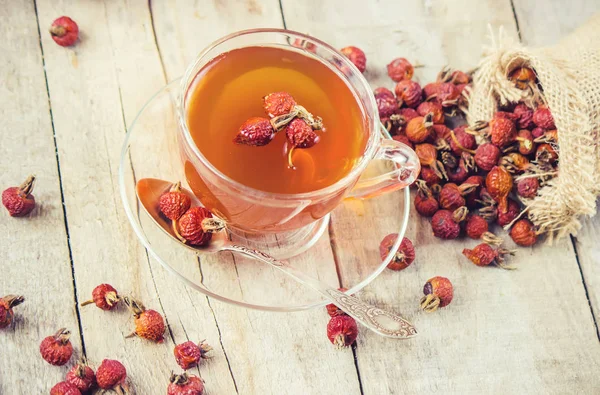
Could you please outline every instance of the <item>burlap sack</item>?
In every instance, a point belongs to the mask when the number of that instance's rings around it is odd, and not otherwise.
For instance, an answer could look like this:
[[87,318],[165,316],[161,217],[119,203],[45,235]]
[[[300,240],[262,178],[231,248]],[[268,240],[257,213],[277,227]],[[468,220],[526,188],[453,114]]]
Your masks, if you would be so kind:
[[553,115],[558,132],[559,174],[550,180],[547,185],[540,189],[536,198],[525,202],[530,218],[542,233],[546,233],[550,242],[554,239],[575,233],[581,226],[578,218],[582,215],[593,216],[596,212],[596,198],[600,193],[600,144],[599,140],[600,124],[600,13],[591,18],[586,24],[552,47],[534,49],[525,47],[500,33],[492,42],[474,77],[473,91],[470,98],[467,119],[470,125],[477,121],[487,121],[491,119],[498,106],[511,102],[523,101],[530,104],[534,99],[531,92],[518,89],[507,79],[507,75],[518,66],[526,64],[534,69],[542,88],[541,99],[547,103]]

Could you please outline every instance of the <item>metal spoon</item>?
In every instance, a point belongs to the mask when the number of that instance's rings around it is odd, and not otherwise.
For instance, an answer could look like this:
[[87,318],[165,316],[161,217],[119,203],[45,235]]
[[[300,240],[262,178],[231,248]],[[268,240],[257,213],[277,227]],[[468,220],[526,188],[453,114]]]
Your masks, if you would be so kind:
[[[136,186],[136,193],[144,209],[161,229],[183,246],[192,250],[199,254],[214,253],[222,251],[229,251],[240,253],[268,264],[280,270],[300,283],[318,292],[346,313],[365,326],[380,335],[393,338],[409,338],[414,336],[418,333],[412,324],[398,315],[381,309],[364,302],[353,296],[347,295],[297,270],[286,261],[278,260],[263,252],[230,242],[226,231],[216,232],[208,246],[197,247],[191,246],[181,242],[174,234],[170,223],[160,213],[158,206],[159,197],[171,188],[172,183],[158,179],[146,178],[140,180]],[[202,205],[189,190],[181,189],[191,197],[193,207]]]

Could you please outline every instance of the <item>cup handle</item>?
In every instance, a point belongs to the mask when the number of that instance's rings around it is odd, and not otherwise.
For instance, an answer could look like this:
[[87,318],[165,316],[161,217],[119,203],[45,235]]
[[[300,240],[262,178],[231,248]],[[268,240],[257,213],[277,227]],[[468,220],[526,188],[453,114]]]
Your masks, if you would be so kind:
[[394,170],[373,177],[361,178],[347,197],[349,198],[366,199],[380,195],[384,193],[395,191],[411,185],[419,175],[420,169],[420,162],[414,150],[405,144],[391,139],[381,139],[378,149],[373,159],[388,160],[392,162],[395,166]]

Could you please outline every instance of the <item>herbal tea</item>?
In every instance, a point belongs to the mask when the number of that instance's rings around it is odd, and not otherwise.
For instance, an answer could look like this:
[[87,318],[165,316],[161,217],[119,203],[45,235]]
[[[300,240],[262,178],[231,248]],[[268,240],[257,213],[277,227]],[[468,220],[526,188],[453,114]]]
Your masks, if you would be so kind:
[[[272,47],[255,46],[232,50],[214,59],[198,73],[188,92],[186,111],[188,128],[195,143],[209,162],[225,175],[247,186],[267,192],[289,194],[314,191],[331,185],[347,175],[361,157],[366,143],[367,137],[362,109],[353,93],[340,76],[322,62],[298,52]],[[257,117],[269,118],[265,112],[263,98],[274,92],[287,92],[310,113],[322,119],[323,130],[316,130],[318,143],[308,149],[295,149],[291,154],[286,135],[286,129],[280,130],[268,144],[259,146],[234,143],[242,125],[249,119]],[[289,163],[293,158],[293,167]]]

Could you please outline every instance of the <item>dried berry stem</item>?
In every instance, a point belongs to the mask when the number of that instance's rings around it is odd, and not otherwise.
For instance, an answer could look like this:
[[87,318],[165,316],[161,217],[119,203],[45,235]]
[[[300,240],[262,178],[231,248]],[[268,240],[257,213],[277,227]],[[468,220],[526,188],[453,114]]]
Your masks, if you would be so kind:
[[461,144],[458,140],[453,130],[451,130],[450,133],[450,135],[452,139],[457,146],[457,147],[463,151],[468,152],[472,154],[475,154],[475,150],[468,149],[461,145]]
[[490,232],[486,232],[481,236],[482,241],[489,245],[500,246],[504,241],[503,239]]
[[61,343],[62,344],[66,344],[69,340],[71,333],[70,331],[65,328],[61,328],[55,333],[54,337],[56,341]]
[[[125,304],[133,314],[135,317],[139,317],[146,309],[142,302],[130,296],[123,296],[123,301]],[[131,337],[131,335],[130,335],[126,337]]]
[[221,231],[221,230],[225,229],[226,225],[224,221],[218,218],[212,217],[210,218],[203,218],[201,226],[203,231],[207,233],[216,233]]
[[23,296],[17,295],[7,295],[2,298],[8,305],[10,309],[24,302],[25,300]]
[[33,190],[35,179],[36,179],[34,175],[31,175],[27,177],[27,178],[20,186],[19,188],[22,193],[26,196],[30,194]]
[[423,310],[428,313],[432,313],[432,312],[436,311],[439,306],[440,302],[440,298],[434,294],[432,293],[428,295],[423,297],[420,302],[420,305]]

